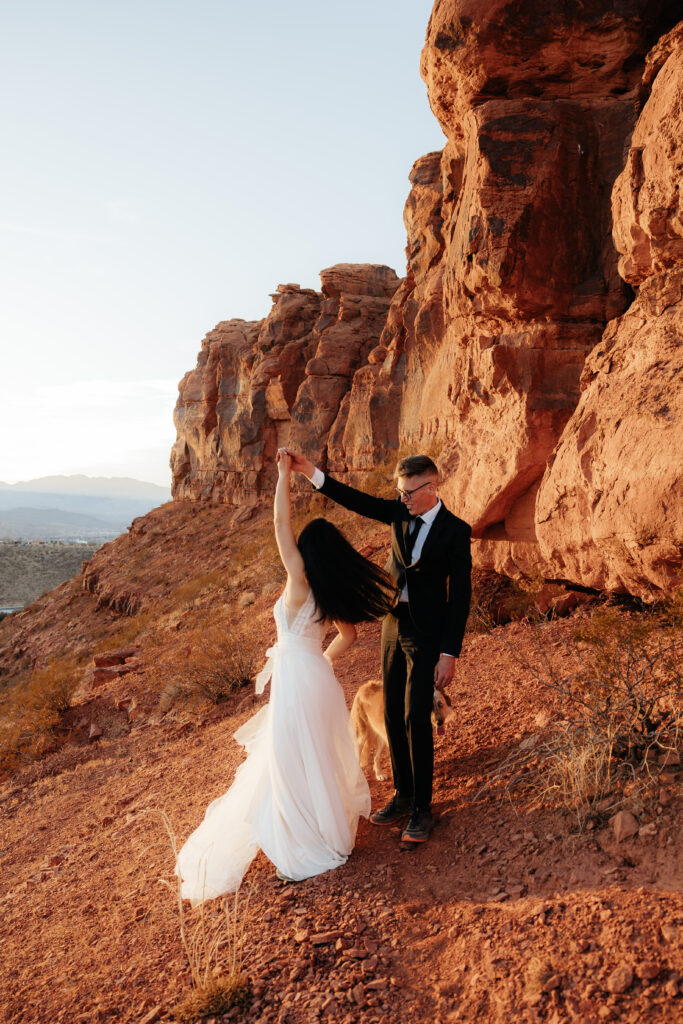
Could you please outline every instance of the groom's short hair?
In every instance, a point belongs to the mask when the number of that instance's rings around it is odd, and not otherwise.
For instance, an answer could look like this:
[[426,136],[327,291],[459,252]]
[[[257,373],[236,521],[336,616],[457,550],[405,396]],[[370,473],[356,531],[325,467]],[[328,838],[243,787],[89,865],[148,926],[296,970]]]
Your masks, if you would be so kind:
[[432,459],[425,455],[417,454],[402,459],[397,465],[395,472],[395,477],[410,477],[419,475],[428,474],[438,477],[438,470]]

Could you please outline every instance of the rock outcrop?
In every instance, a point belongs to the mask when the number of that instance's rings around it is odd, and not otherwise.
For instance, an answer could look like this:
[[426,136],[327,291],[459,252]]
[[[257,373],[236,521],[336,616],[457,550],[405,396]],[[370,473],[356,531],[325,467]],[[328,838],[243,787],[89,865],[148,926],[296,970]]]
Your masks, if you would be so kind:
[[231,320],[219,324],[203,341],[196,368],[185,376],[179,386],[179,396],[174,415],[178,436],[171,455],[174,498],[211,499],[241,505],[252,505],[259,494],[259,483],[264,465],[271,459],[280,440],[308,360],[314,351],[313,327],[320,313],[320,296],[311,289],[300,289],[298,285],[280,285],[273,297],[273,308],[266,320],[254,322]]
[[585,365],[582,397],[562,437],[538,495],[538,534],[548,571],[601,589],[624,590],[646,597],[680,582],[683,557],[683,198],[680,193],[683,164],[683,24],[659,43],[648,60],[645,82],[654,79],[652,91],[635,128],[625,166],[613,191],[614,239],[622,255],[619,264],[623,277],[639,291],[626,314],[612,322]]
[[378,343],[384,326],[391,300],[401,282],[394,271],[384,266],[342,264],[320,272],[323,297],[321,315],[313,333],[317,342],[314,356],[306,366],[305,375],[292,410],[289,443],[319,463],[325,464],[329,435],[339,436],[346,413],[346,406],[343,402],[358,368],[365,364]]
[[[680,98],[676,75],[680,37],[672,28],[677,11],[671,0],[551,5],[532,0],[522,7],[498,0],[436,0],[420,64],[431,106],[447,138],[444,149],[415,161],[404,216],[407,235],[407,274],[401,282],[388,268],[341,265],[322,272],[322,294],[281,285],[272,313],[261,323],[227,322],[206,337],[197,370],[183,380],[176,414],[179,436],[173,455],[175,496],[208,497],[248,507],[271,485],[267,469],[276,445],[285,440],[336,473],[360,484],[410,450],[430,453],[443,471],[445,502],[473,525],[476,564],[511,575],[540,574],[588,586],[641,592],[672,587],[680,554],[680,499],[671,449],[679,420],[677,272],[683,258],[677,184],[680,177]],[[639,403],[644,423],[621,405],[630,397]],[[651,460],[650,475],[639,472],[644,460]]]
[[[408,274],[394,301],[383,337],[384,362],[359,372],[352,388],[344,440],[348,469],[367,468],[367,451],[382,449],[366,437],[370,409],[400,403],[396,442],[399,450],[425,450],[435,455],[445,475],[445,500],[473,525],[477,564],[513,574],[546,570],[535,529],[536,495],[548,461],[579,399],[581,370],[609,320],[627,308],[632,293],[618,274],[618,255],[611,239],[610,195],[639,106],[644,55],[661,24],[662,11],[643,2],[621,9],[596,3],[549,13],[546,4],[517,5],[441,0],[435,4],[421,61],[432,107],[448,139],[442,154],[430,154],[414,165],[405,217],[408,239]],[[354,438],[353,424],[363,424],[362,436]]]
[[404,221],[407,233],[407,260],[406,277],[395,292],[378,345],[370,353],[366,364],[357,371],[331,434],[328,449],[330,470],[341,475],[375,471],[379,463],[394,466],[407,421],[412,423],[419,434],[421,405],[430,405],[430,395],[423,390],[426,384],[423,366],[438,358],[444,331],[442,300],[442,258],[444,250],[442,227],[443,189],[441,175],[441,153],[429,153],[415,162],[410,174],[411,189],[404,211]]
[[278,286],[269,315],[262,321],[231,320],[219,324],[203,341],[196,368],[182,378],[174,418],[179,436],[171,455],[174,498],[212,499],[246,507],[255,503],[264,487],[273,486],[273,459],[278,444],[294,444],[320,462],[324,459],[327,437],[355,371],[378,342],[392,295],[400,283],[394,271],[385,266],[340,264],[321,272],[322,293],[290,284]]

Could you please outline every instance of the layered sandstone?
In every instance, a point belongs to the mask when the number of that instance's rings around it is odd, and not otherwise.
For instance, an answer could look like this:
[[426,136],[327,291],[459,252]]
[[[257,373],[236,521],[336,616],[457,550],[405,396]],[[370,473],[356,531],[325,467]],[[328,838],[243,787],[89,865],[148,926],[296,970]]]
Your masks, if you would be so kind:
[[408,401],[420,391],[424,383],[419,361],[438,350],[443,334],[442,288],[441,284],[444,243],[441,231],[443,195],[440,152],[428,154],[416,161],[409,176],[411,188],[404,212],[404,222],[407,234],[407,275],[395,292],[379,342],[370,352],[366,363],[356,373],[329,438],[329,467],[337,474],[356,474],[376,470],[378,463],[394,464],[399,447],[401,427]]
[[429,154],[414,165],[406,214],[408,274],[395,299],[374,361],[357,373],[348,399],[342,443],[329,452],[336,471],[366,469],[390,441],[399,451],[426,450],[435,456],[445,476],[444,494],[449,505],[474,526],[476,562],[512,574],[540,572],[591,585],[593,581],[577,563],[562,565],[538,544],[536,498],[546,467],[578,403],[583,365],[609,321],[627,308],[633,294],[619,274],[618,254],[611,237],[611,190],[648,84],[641,81],[645,52],[670,17],[664,5],[639,3],[621,7],[599,2],[550,12],[546,4],[517,5],[441,0],[434,6],[421,63],[431,105],[448,139],[442,154]]
[[[277,444],[286,441],[336,473],[360,483],[407,451],[427,451],[443,470],[445,502],[473,525],[476,563],[512,575],[533,573],[618,589],[669,586],[677,555],[675,516],[667,533],[656,514],[667,500],[679,500],[671,474],[661,466],[633,523],[594,492],[614,493],[614,507],[630,506],[617,487],[643,460],[650,444],[670,446],[676,427],[657,414],[657,432],[640,429],[612,450],[598,440],[624,422],[619,403],[630,393],[649,409],[660,382],[674,411],[678,400],[675,294],[681,243],[676,184],[681,175],[675,74],[678,35],[660,38],[673,22],[676,7],[668,0],[550,5],[533,0],[521,7],[498,0],[436,0],[420,64],[432,107],[447,138],[444,149],[416,160],[404,214],[407,237],[407,274],[401,282],[388,268],[340,265],[322,273],[322,293],[282,285],[270,316],[255,325],[229,320],[205,340],[198,368],[183,380],[176,414],[179,436],[173,455],[174,494],[251,505],[272,483],[267,471]],[[634,564],[617,567],[619,544]],[[628,339],[638,336],[638,359],[630,358]],[[625,165],[631,134],[651,90]],[[654,529],[663,539],[661,546],[644,543]],[[643,562],[665,568],[637,569],[639,544]],[[588,461],[597,484],[581,479]],[[608,542],[608,519],[621,539]],[[604,355],[611,367],[609,389],[605,383]],[[602,426],[586,433],[594,412]],[[629,309],[636,286],[642,294]]]
[[304,377],[291,413],[289,443],[318,463],[325,465],[330,435],[339,435],[339,421],[345,414],[344,399],[359,367],[365,364],[378,343],[386,320],[391,300],[401,282],[394,271],[385,266],[341,264],[320,273],[323,298],[320,318],[315,329],[316,347],[314,356],[306,366]]
[[219,324],[203,341],[196,368],[182,378],[174,416],[178,437],[171,456],[174,497],[224,501],[244,508],[253,505],[264,488],[272,486],[274,457],[277,445],[294,444],[318,460],[324,457],[327,435],[355,371],[378,341],[391,297],[400,282],[394,271],[385,266],[340,264],[321,272],[322,293],[290,284],[278,286],[269,315],[262,321],[231,320]]
[[603,589],[624,590],[647,597],[661,589],[668,590],[680,582],[683,551],[683,201],[679,188],[683,163],[683,25],[660,42],[647,62],[646,81],[654,80],[650,96],[635,127],[625,167],[616,182],[613,195],[615,241],[621,253],[619,264],[623,277],[639,291],[627,313],[611,323],[585,365],[582,398],[561,439],[538,497],[538,536],[549,571]]
[[[434,339],[436,273],[430,252],[423,262],[429,282],[426,296],[432,343],[428,348],[416,336],[407,343],[407,377],[419,380],[402,402],[399,441],[403,446],[432,445],[447,476],[446,498],[474,527],[480,562],[513,571],[539,562],[534,519],[535,494],[549,458],[579,398],[579,380],[586,356],[599,339],[606,321],[625,308],[630,297],[617,272],[617,257],[610,239],[610,188],[623,162],[623,148],[633,123],[640,85],[639,57],[648,44],[650,4],[631,5],[628,18],[614,11],[614,5],[596,4],[549,13],[547,4],[515,5],[444,0],[434,6],[421,63],[431,105],[448,139],[441,161],[443,254],[441,258],[443,329]],[[416,321],[421,321],[423,301],[418,291]]]

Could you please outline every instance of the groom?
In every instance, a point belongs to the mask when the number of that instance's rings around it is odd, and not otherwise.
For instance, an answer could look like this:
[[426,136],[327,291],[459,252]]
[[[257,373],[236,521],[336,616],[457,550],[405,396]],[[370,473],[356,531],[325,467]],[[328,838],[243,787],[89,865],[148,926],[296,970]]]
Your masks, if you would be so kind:
[[445,688],[453,679],[456,658],[460,655],[471,596],[470,526],[447,510],[438,496],[439,473],[432,459],[422,454],[401,459],[396,469],[397,500],[377,498],[339,482],[323,472],[302,455],[289,451],[293,470],[304,475],[322,493],[349,510],[392,525],[391,553],[386,568],[396,582],[400,597],[395,609],[382,622],[382,664],[385,716],[396,793],[386,806],[370,815],[375,825],[390,825],[409,817],[400,839],[413,843],[426,842],[435,823],[431,811],[433,768],[433,736],[431,720],[434,687]]

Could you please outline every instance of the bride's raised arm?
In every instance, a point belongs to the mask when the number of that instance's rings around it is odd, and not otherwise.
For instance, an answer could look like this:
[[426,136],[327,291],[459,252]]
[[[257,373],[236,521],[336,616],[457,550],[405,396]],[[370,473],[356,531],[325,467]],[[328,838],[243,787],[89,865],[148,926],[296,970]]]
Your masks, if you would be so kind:
[[281,561],[287,573],[286,603],[292,611],[296,612],[306,599],[309,588],[305,573],[303,560],[297,546],[291,521],[290,483],[291,457],[284,449],[279,449],[277,455],[278,476],[274,504],[274,524],[276,540]]

